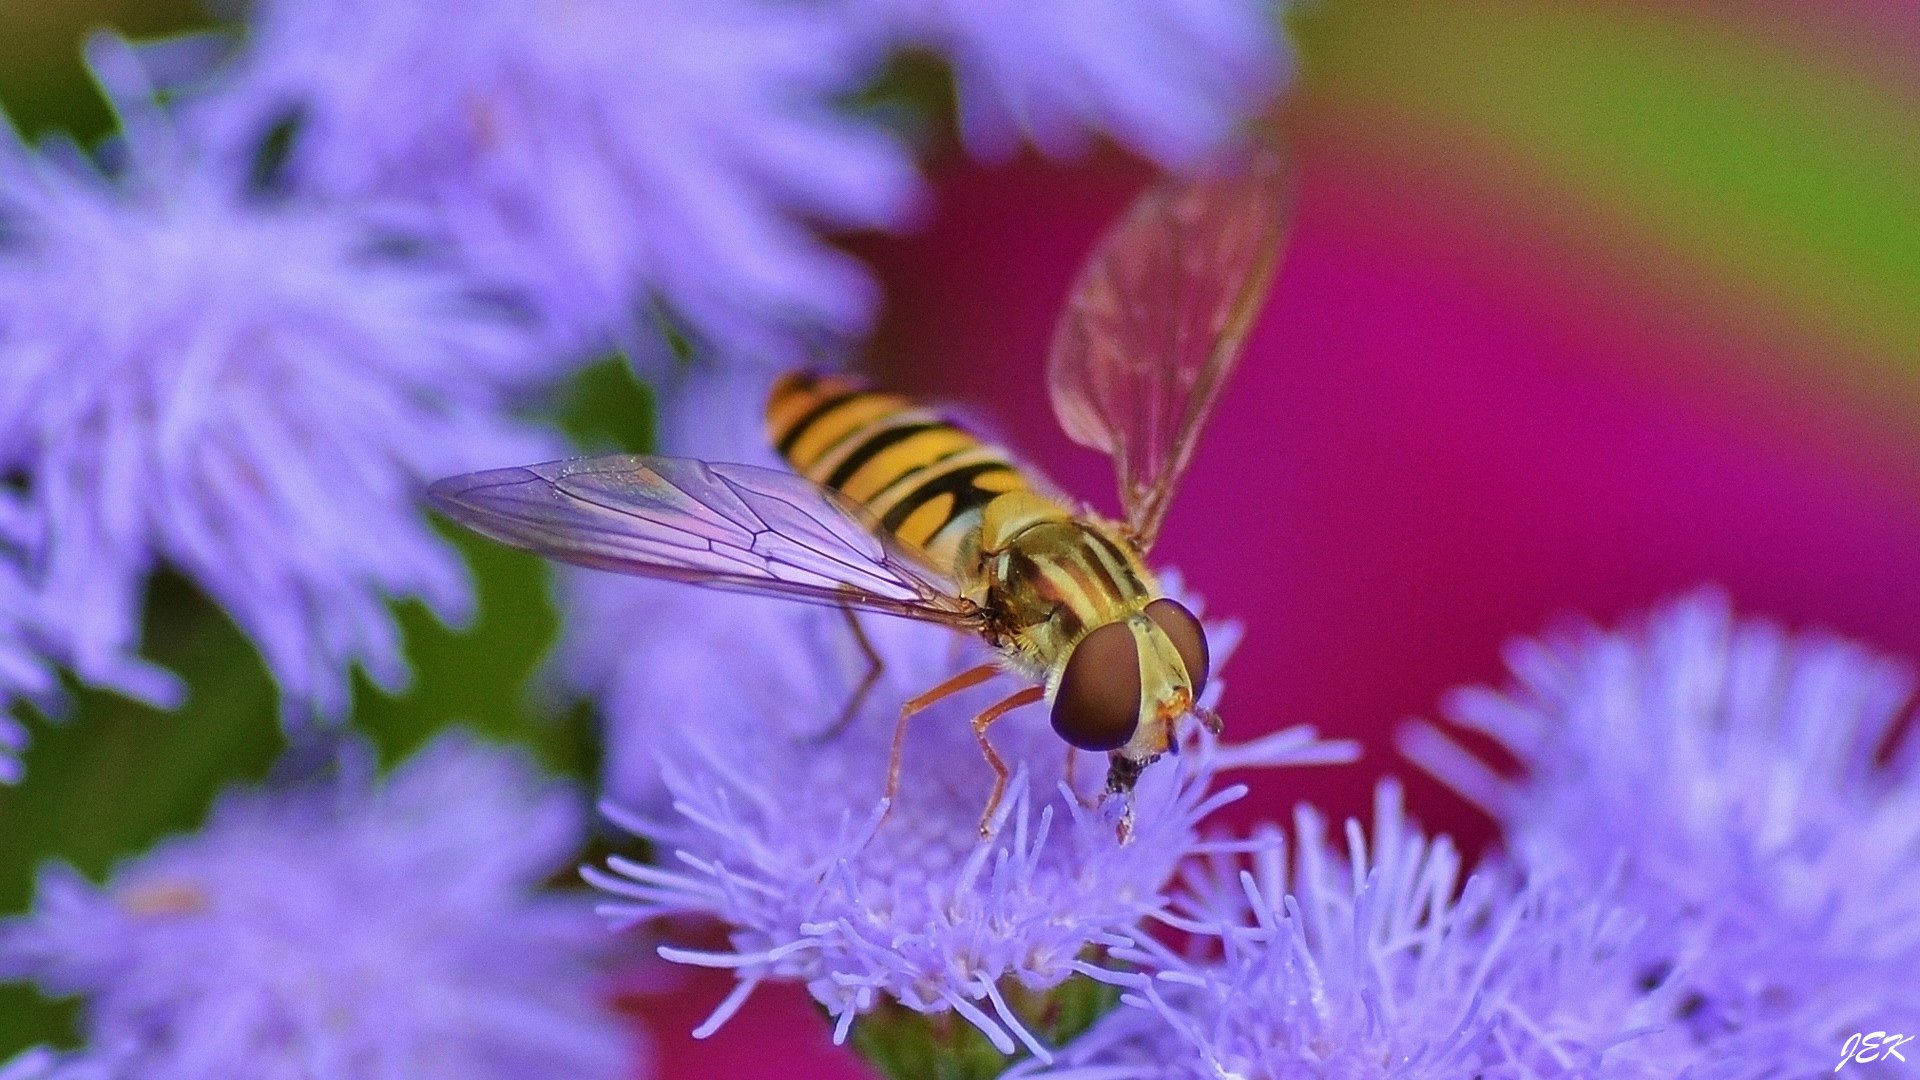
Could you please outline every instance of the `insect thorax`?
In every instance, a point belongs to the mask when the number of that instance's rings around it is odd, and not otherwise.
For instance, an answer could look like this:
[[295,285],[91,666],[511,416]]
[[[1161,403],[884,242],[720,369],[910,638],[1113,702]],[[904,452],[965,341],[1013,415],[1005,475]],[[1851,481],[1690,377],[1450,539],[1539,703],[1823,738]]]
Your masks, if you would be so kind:
[[990,614],[998,638],[1038,673],[1054,669],[1087,630],[1137,613],[1159,594],[1155,582],[1129,544],[1105,523],[1077,516],[1050,500],[1027,490],[1002,496],[987,506],[979,531],[963,554],[962,574],[972,594]]

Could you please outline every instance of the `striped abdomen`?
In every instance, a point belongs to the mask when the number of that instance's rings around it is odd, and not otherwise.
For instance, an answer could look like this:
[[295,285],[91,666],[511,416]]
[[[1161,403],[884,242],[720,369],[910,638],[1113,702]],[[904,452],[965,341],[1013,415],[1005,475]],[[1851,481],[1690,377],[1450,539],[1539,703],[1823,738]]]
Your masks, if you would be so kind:
[[767,431],[777,450],[796,472],[842,493],[866,507],[887,531],[943,569],[953,568],[962,538],[978,529],[984,508],[998,495],[1028,486],[1023,476],[1003,453],[903,397],[869,390],[845,377],[793,373],[782,378],[771,391],[767,408]]

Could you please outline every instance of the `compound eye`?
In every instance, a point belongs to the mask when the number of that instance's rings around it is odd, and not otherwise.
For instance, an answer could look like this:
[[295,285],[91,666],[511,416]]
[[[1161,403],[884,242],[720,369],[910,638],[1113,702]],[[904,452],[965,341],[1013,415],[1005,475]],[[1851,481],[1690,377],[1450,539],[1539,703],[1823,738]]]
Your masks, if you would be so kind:
[[1146,616],[1167,635],[1181,657],[1189,677],[1193,698],[1197,701],[1204,691],[1208,679],[1210,658],[1206,636],[1199,620],[1185,607],[1174,600],[1163,598],[1152,601],[1145,609]]
[[1077,643],[1067,661],[1052,709],[1052,726],[1062,739],[1079,749],[1105,752],[1125,745],[1134,735],[1140,710],[1141,684],[1138,656],[1132,632],[1125,623],[1112,623],[1095,628]]

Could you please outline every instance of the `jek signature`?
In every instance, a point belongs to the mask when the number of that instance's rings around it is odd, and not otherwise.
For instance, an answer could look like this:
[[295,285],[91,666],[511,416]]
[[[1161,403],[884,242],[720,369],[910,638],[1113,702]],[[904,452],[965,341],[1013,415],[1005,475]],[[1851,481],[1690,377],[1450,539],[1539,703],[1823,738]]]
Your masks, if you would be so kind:
[[1865,1064],[1878,1060],[1894,1059],[1904,1062],[1906,1058],[1900,1053],[1900,1048],[1916,1037],[1911,1035],[1875,1031],[1870,1033],[1855,1033],[1849,1037],[1843,1047],[1842,1057],[1833,1071],[1838,1072],[1851,1062]]

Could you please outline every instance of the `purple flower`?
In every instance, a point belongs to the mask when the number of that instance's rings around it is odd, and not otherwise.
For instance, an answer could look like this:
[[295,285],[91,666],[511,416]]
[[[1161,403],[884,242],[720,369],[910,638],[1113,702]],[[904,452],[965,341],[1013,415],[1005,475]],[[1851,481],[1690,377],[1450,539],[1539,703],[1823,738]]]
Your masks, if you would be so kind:
[[[729,594],[698,596],[685,585],[563,567],[557,569],[563,624],[552,673],[567,693],[596,702],[604,725],[602,787],[604,797],[629,811],[664,811],[670,807],[653,742],[656,730],[677,720],[736,707],[738,684],[727,673],[759,659],[741,647],[742,630],[770,617],[779,621],[778,604]],[[785,469],[764,432],[764,403],[779,371],[755,365],[738,364],[704,368],[659,387],[659,452]]]
[[223,606],[258,645],[292,708],[338,717],[349,703],[348,666],[362,663],[379,686],[397,689],[408,675],[388,597],[420,597],[443,619],[463,618],[472,601],[462,565],[418,512],[417,488],[453,471],[551,455],[552,442],[508,418],[509,395],[545,373],[520,327],[475,299],[459,277],[393,251],[354,217],[295,202],[265,205],[235,196],[236,182],[187,150],[147,101],[129,57],[117,42],[97,40],[92,55],[124,114],[123,168],[104,176],[72,148],[54,144],[39,155],[0,140],[0,216],[8,242],[0,248],[0,467],[24,477],[45,531],[31,571],[49,609],[62,617],[77,673],[90,680],[126,685],[130,669],[146,678],[132,689],[151,699],[177,696],[177,689],[126,661],[137,646],[143,581],[159,562],[179,568]]
[[264,132],[289,115],[299,119],[289,175],[304,190],[408,207],[459,244],[477,271],[523,290],[552,324],[558,346],[589,354],[613,344],[657,356],[656,303],[722,353],[799,358],[812,338],[862,330],[876,300],[872,283],[853,260],[819,242],[810,223],[868,227],[901,223],[915,197],[916,180],[901,150],[883,131],[835,110],[832,99],[859,86],[867,57],[851,36],[813,5],[741,0],[466,0],[450,5],[351,0],[271,0],[254,8],[248,43],[228,78],[212,85],[200,108],[216,139],[249,152]]
[[1022,1065],[1015,1076],[1043,1074],[1061,1080],[1307,1080],[1433,1080],[1567,1077],[1668,1078],[1678,1074],[1641,1052],[1654,1006],[1626,961],[1639,922],[1594,892],[1490,872],[1462,881],[1462,859],[1447,839],[1426,840],[1404,817],[1399,787],[1388,781],[1378,791],[1372,837],[1349,821],[1343,846],[1329,838],[1321,816],[1304,807],[1297,812],[1291,864],[1276,830],[1255,836],[1250,863],[1225,852],[1195,866],[1169,924],[1192,937],[1190,946],[1177,950],[1143,935],[1136,946],[1113,951],[1135,969],[1106,976],[1128,988],[1120,1008],[1075,1042],[1055,1068]]
[[34,914],[0,925],[0,974],[33,980],[51,994],[84,996],[85,1062],[116,1080],[192,1080],[229,1075],[292,1080],[609,1078],[635,1075],[635,1047],[603,999],[605,987],[595,965],[610,939],[577,897],[540,894],[538,884],[569,861],[582,834],[582,806],[566,788],[543,781],[523,756],[447,734],[377,784],[351,761],[342,780],[285,791],[228,794],[199,833],[170,840],[116,870],[103,888],[62,867],[43,872]]
[[1671,1016],[1703,1060],[1748,1062],[1750,1069],[1722,1064],[1708,1076],[1779,1076],[1829,1072],[1849,1034],[1908,1026],[1920,1009],[1920,739],[1893,740],[1913,695],[1907,666],[1832,635],[1790,632],[1767,621],[1736,619],[1724,595],[1705,590],[1660,607],[1645,619],[1615,631],[1586,625],[1509,647],[1510,687],[1460,689],[1444,702],[1450,720],[1493,739],[1521,762],[1524,777],[1502,777],[1430,725],[1409,728],[1402,743],[1409,755],[1501,821],[1514,859],[1529,867],[1590,882],[1617,863],[1623,867],[1622,902],[1645,915],[1651,932],[1638,949],[1650,978],[1669,970],[1680,991]]
[[[842,732],[827,735],[864,669],[840,613],[752,599],[685,595],[674,608],[716,605],[677,657],[660,648],[653,657],[681,666],[682,676],[657,667],[654,691],[628,700],[649,705],[654,722],[643,743],[658,763],[674,813],[609,813],[667,854],[659,867],[617,859],[593,881],[620,899],[604,909],[623,924],[681,913],[716,917],[730,926],[729,947],[715,952],[662,949],[669,960],[736,969],[739,985],[697,1034],[713,1031],[765,979],[799,979],[834,1017],[842,1040],[856,1017],[888,998],[921,1012],[958,1012],[1009,1054],[1019,1044],[1047,1053],[1007,1006],[1001,991],[1008,980],[1039,991],[1079,971],[1081,953],[1161,910],[1174,868],[1198,845],[1197,823],[1245,789],[1210,790],[1218,773],[1230,767],[1316,764],[1351,759],[1352,747],[1318,742],[1301,727],[1230,749],[1199,738],[1184,755],[1149,770],[1138,788],[1138,827],[1132,843],[1117,843],[1112,817],[1080,801],[1098,794],[1102,762],[1094,755],[1080,762],[1076,796],[1063,784],[1067,753],[1038,709],[1015,712],[993,728],[993,742],[1016,771],[989,842],[980,841],[976,826],[992,780],[966,720],[1012,686],[999,681],[914,718],[898,800],[887,815],[881,803],[892,724],[902,700],[987,657],[985,646],[938,628],[875,618],[865,628],[887,667],[865,707]],[[657,607],[628,609],[629,625],[660,616]]]
[[[28,731],[20,714],[29,703],[44,715],[58,719],[66,704],[54,666],[75,653],[67,622],[49,607],[28,568],[45,532],[29,501],[10,492],[0,494],[0,784],[18,783],[24,773],[21,757],[28,743]],[[95,670],[95,682],[137,696],[165,698],[164,690],[172,685],[165,675],[134,658],[122,657]]]
[[13,559],[7,556],[4,543],[0,543],[0,783],[13,784],[21,778],[19,755],[27,744],[27,731],[14,712],[23,702],[37,702],[44,706],[58,699],[58,683],[45,652],[46,617],[40,606],[40,600]]
[[[1149,769],[1136,792],[1138,827],[1132,844],[1117,844],[1111,810],[1081,805],[1099,793],[1106,765],[1100,755],[1079,755],[1076,798],[1063,785],[1067,751],[1039,709],[1016,710],[992,728],[993,743],[1015,769],[992,842],[981,843],[977,828],[993,777],[967,723],[982,707],[1017,687],[1006,678],[935,706],[912,720],[898,803],[881,819],[893,721],[904,700],[989,657],[985,644],[930,625],[862,615],[862,626],[886,666],[858,715],[830,736],[868,667],[842,615],[835,611],[584,571],[567,576],[562,672],[574,688],[598,697],[606,725],[606,783],[616,820],[653,842],[661,867],[616,860],[593,881],[620,898],[605,909],[623,924],[678,913],[713,917],[730,926],[729,948],[715,953],[662,950],[671,960],[736,969],[739,986],[696,1034],[716,1030],[763,980],[801,980],[837,1020],[836,1038],[844,1039],[856,1017],[888,999],[924,1013],[958,1012],[1009,1054],[1021,1043],[1045,1053],[1003,998],[1010,981],[1041,991],[1078,971],[1082,952],[1160,910],[1175,866],[1196,848],[1198,821],[1245,789],[1211,790],[1218,773],[1230,767],[1316,764],[1352,760],[1353,746],[1318,742],[1308,728],[1294,728],[1236,748],[1199,740],[1183,755]],[[770,373],[739,367],[689,380],[662,403],[664,450],[771,465],[760,416]],[[1212,655],[1224,661],[1238,628],[1213,624]]]
[[45,699],[58,689],[54,676],[34,639],[38,621],[37,601],[12,562],[0,558],[0,783],[16,783],[22,776],[18,757],[27,744],[27,731],[14,712],[21,700]]
[[36,1047],[23,1052],[7,1062],[0,1064],[0,1080],[113,1080],[112,1074],[105,1063],[93,1060],[83,1055],[62,1055],[44,1047]]
[[1192,162],[1217,145],[1283,82],[1289,65],[1277,6],[1265,0],[1014,0],[841,0],[849,14],[882,42],[927,46],[949,57],[958,82],[961,132],[975,152],[998,158],[1010,154],[1024,137],[1051,154],[1081,150],[1094,134],[1106,134],[1169,165]]

